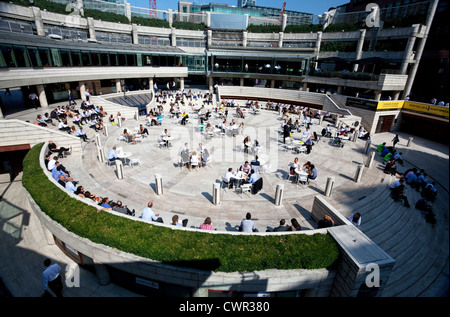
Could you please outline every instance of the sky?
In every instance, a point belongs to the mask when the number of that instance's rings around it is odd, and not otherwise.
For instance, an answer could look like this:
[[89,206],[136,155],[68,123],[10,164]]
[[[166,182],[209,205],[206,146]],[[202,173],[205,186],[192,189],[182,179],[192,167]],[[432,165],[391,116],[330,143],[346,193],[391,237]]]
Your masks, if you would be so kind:
[[[286,10],[298,11],[308,13],[315,15],[323,14],[325,12],[331,7],[349,3],[349,0],[256,0],[256,5],[275,8],[282,8],[284,2],[286,2]],[[156,0],[157,6],[157,10],[166,10],[168,9],[177,10],[178,6],[178,0]],[[227,4],[237,6],[237,0],[187,0],[187,1],[198,4],[219,3]],[[126,0],[133,6],[147,8],[149,8],[149,0]]]

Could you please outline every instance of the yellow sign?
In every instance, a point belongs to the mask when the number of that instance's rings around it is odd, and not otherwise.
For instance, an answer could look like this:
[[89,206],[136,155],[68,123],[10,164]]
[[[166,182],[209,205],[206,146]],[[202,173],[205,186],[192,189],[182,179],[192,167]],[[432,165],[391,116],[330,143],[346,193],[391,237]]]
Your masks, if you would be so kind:
[[404,105],[405,101],[385,101],[381,102],[378,102],[377,106],[377,110],[390,110],[401,109]]
[[440,106],[437,106],[419,103],[408,101],[404,103],[403,109],[415,111],[432,115],[435,115],[449,118],[449,108]]

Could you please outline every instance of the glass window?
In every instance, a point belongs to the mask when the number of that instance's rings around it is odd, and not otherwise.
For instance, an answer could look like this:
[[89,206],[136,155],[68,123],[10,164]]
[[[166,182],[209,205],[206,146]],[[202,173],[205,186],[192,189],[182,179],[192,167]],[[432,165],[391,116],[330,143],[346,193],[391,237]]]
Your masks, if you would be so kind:
[[118,56],[119,66],[127,66],[126,54],[119,53]]
[[43,66],[45,67],[49,67],[53,66],[52,60],[51,58],[49,49],[45,48],[39,48],[38,50],[40,59]]
[[82,61],[82,65],[87,66],[92,66],[91,60],[90,53],[89,51],[82,51],[81,53]]
[[28,50],[28,54],[30,58],[32,66],[36,67],[40,67],[43,66],[41,61],[37,47],[28,47],[27,50]]
[[110,53],[109,55],[110,65],[113,66],[119,66],[117,58],[117,53]]
[[62,63],[62,65],[68,67],[72,66],[70,52],[71,51],[62,49],[61,48],[60,52]]
[[17,65],[15,55],[11,45],[2,45],[1,48],[2,53],[6,68],[7,67],[17,67]]
[[136,55],[134,54],[128,54],[126,55],[127,59],[127,66],[136,66]]
[[97,52],[91,52],[91,58],[93,67],[94,66],[100,66],[100,54]]
[[61,58],[61,55],[59,53],[59,49],[52,48],[51,50],[52,64],[57,67],[59,67],[63,66]]
[[143,54],[142,57],[142,65],[145,66],[152,66],[152,56],[150,55]]
[[79,51],[71,51],[72,65],[73,66],[82,66],[81,52]]
[[101,65],[104,66],[108,66],[110,65],[108,53],[100,53],[101,61]]
[[24,46],[18,46],[14,45],[13,47],[15,58],[16,56],[16,63],[18,67],[31,67],[27,52]]

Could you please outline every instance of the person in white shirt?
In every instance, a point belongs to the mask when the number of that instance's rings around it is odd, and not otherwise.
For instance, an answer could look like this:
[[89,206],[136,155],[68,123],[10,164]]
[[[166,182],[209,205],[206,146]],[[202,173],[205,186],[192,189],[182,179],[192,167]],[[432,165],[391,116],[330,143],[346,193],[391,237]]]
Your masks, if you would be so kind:
[[68,177],[67,181],[65,185],[65,188],[71,192],[74,193],[76,190],[76,188],[73,182],[73,178],[72,177]]
[[62,297],[63,284],[62,284],[60,272],[61,268],[57,263],[51,264],[51,259],[44,260],[44,265],[46,268],[42,274],[42,284],[44,292],[47,293],[49,288],[54,292],[57,297]]
[[115,146],[109,151],[108,156],[108,160],[111,161],[111,162],[119,159],[117,156],[116,151],[115,153],[116,149],[116,146]]

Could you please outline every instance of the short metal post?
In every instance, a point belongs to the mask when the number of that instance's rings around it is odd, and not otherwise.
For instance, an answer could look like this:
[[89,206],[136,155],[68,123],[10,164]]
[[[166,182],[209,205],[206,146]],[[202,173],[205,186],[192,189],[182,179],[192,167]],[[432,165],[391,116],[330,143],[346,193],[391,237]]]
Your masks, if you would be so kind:
[[325,196],[330,196],[331,194],[334,183],[334,177],[327,177],[327,181],[325,191]]
[[278,184],[276,188],[275,199],[275,205],[279,206],[280,205],[281,205],[283,197],[284,185],[282,184]]
[[413,137],[409,137],[407,144],[407,147],[410,147],[413,139]]
[[370,168],[372,166],[376,152],[375,151],[371,151],[371,152],[366,163],[366,167]]
[[362,164],[361,163],[358,167],[357,172],[355,178],[355,182],[357,183],[361,181],[362,176],[364,168],[364,165]]
[[370,149],[371,141],[369,140],[367,140],[365,145],[364,154],[367,154],[369,149]]
[[215,205],[219,205],[221,203],[220,190],[220,183],[214,183],[213,186],[213,204]]
[[117,176],[119,179],[123,179],[124,174],[123,173],[123,164],[121,160],[115,160],[116,166]]
[[159,174],[155,174],[156,193],[158,195],[162,195],[163,193],[162,180],[162,176]]

